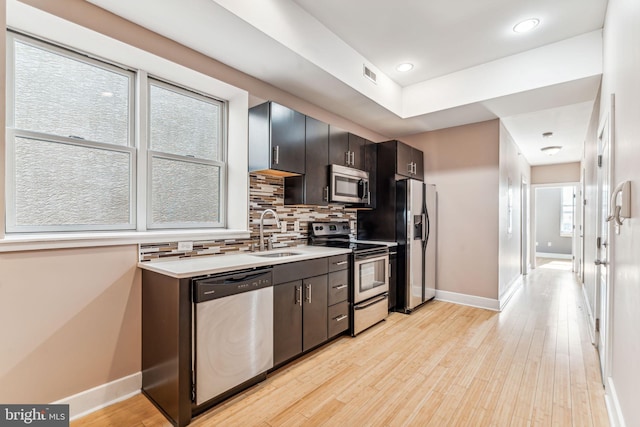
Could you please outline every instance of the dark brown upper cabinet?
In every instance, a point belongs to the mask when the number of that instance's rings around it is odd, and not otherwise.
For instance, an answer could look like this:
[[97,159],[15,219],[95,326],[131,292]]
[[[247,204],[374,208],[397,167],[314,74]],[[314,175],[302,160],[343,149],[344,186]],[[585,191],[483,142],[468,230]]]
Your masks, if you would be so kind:
[[253,171],[286,176],[305,174],[305,115],[274,102],[267,102],[249,109],[249,171]]
[[365,148],[368,142],[367,140],[363,138],[330,125],[329,140],[329,160],[330,164],[334,164],[351,167],[363,170],[365,169]]
[[387,144],[395,145],[396,161],[396,174],[415,179],[424,180],[424,167],[423,152],[399,141],[389,141],[384,143]]
[[328,201],[329,189],[328,185],[329,125],[311,117],[307,116],[305,125],[306,129],[306,134],[305,138],[306,150],[305,158],[306,162],[306,171],[304,176],[285,177],[285,205],[299,204],[314,205],[327,205]]

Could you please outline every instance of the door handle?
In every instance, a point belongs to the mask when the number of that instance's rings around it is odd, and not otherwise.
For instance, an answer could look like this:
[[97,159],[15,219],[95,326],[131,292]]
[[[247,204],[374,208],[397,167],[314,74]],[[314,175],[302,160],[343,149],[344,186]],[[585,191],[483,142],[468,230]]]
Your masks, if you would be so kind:
[[602,265],[603,266],[607,266],[608,264],[609,263],[605,260],[600,260],[596,259],[594,262],[594,264],[598,266]]
[[302,286],[296,286],[296,305],[298,305],[302,306]]

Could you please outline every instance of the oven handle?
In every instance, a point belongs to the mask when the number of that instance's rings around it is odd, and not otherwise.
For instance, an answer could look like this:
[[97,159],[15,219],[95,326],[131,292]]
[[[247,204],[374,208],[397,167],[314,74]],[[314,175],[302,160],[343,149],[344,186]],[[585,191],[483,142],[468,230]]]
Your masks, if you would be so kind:
[[385,293],[368,302],[364,305],[355,305],[354,308],[356,310],[360,310],[365,309],[371,306],[381,302],[387,299],[388,297],[388,293]]
[[387,260],[388,263],[388,252],[385,252],[383,255],[379,253],[371,254],[372,255],[368,256],[365,254],[355,254],[355,264],[359,264],[363,262],[372,262],[382,260]]

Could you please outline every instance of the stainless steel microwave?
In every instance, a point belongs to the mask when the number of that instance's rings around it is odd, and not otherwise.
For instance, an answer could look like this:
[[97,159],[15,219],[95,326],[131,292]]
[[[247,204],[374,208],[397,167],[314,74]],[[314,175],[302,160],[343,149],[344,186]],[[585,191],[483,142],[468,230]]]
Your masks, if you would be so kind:
[[370,199],[369,176],[368,172],[353,168],[336,165],[330,165],[330,202],[335,202],[359,204],[370,204]]

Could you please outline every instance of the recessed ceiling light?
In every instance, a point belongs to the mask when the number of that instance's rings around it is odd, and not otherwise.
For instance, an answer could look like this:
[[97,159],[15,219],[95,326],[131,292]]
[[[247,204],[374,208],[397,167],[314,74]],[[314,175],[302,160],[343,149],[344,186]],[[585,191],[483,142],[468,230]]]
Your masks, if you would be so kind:
[[517,24],[513,27],[513,31],[517,33],[522,33],[527,32],[532,30],[539,25],[540,21],[540,20],[535,18],[531,18],[523,21]]
[[541,149],[542,152],[550,156],[552,156],[558,153],[562,148],[561,146],[548,146],[546,147],[541,148]]
[[405,72],[409,71],[414,67],[413,64],[409,63],[402,63],[396,67],[396,70],[400,72]]
[[108,91],[105,91],[101,93],[101,96],[106,97],[113,97],[114,95],[113,93]]

